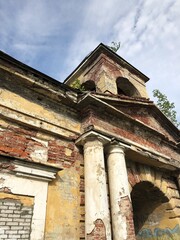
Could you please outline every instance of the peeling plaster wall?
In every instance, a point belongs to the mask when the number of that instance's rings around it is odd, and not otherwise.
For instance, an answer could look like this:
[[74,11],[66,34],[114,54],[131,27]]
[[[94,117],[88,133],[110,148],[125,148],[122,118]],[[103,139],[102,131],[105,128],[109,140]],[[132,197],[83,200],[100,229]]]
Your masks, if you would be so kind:
[[24,126],[13,123],[6,120],[0,119],[0,139],[1,143],[0,148],[0,153],[3,154],[15,157],[19,157],[24,159],[38,161],[46,162],[47,161],[48,153],[48,143],[47,141],[42,139],[38,136],[38,132],[36,129],[32,129],[28,127],[24,127]]
[[[49,184],[48,193],[46,223],[46,235],[45,239],[79,239],[80,231],[80,205],[83,200],[80,199],[84,193],[80,194],[82,188],[84,192],[83,180],[80,181],[80,175],[84,175],[82,168],[82,156],[73,142],[61,139],[56,136],[40,132],[21,125],[14,124],[8,121],[1,120],[1,130],[0,139],[1,143],[0,148],[0,154],[26,159],[29,161],[35,161],[52,164],[64,168],[63,172],[59,172],[55,180]],[[3,164],[3,169],[10,171],[14,167],[7,164]],[[2,191],[11,191],[11,185],[9,185],[2,188]],[[17,187],[25,184],[23,182],[17,182]],[[3,182],[3,177],[1,181]],[[21,186],[20,191],[21,193]]]
[[51,137],[49,141],[48,154],[48,163],[55,164],[64,168],[64,170],[58,173],[56,179],[52,181],[49,185],[48,192],[47,207],[46,224],[46,232],[45,239],[51,240],[56,239],[62,240],[69,239],[79,239],[80,233],[80,224],[81,198],[80,193],[83,186],[80,177],[82,170],[81,162],[82,160],[82,156],[79,152],[79,149],[75,146],[73,142],[66,141],[55,137]]
[[[59,134],[68,138],[76,138],[76,136],[80,131],[80,125],[79,118],[77,114],[73,109],[66,106],[59,101],[59,102],[53,100],[43,94],[34,91],[33,87],[23,86],[22,81],[20,81],[14,84],[13,80],[8,78],[0,82],[0,98],[1,96],[0,105],[0,111],[2,116],[7,118],[8,117],[16,122],[20,122],[26,125],[29,125],[35,128],[40,128],[43,130],[53,133]],[[21,88],[18,86],[21,85]]]
[[107,239],[106,234],[106,229],[104,224],[102,220],[101,219],[97,219],[94,223],[95,226],[91,233],[90,232],[87,236],[87,240],[93,240],[98,239],[105,240]]
[[57,179],[50,183],[48,191],[47,207],[46,224],[46,234],[45,239],[50,240],[68,240],[79,239],[80,233],[80,205],[79,186],[80,181],[79,174],[74,167],[70,169],[66,169],[58,174]]
[[[51,164],[65,169],[58,173],[57,177],[53,182],[49,184],[48,190],[48,199],[43,213],[39,212],[41,220],[46,215],[46,226],[44,235],[44,226],[42,233],[40,228],[32,220],[33,228],[33,234],[31,239],[40,240],[39,235],[46,239],[79,239],[80,231],[80,174],[81,168],[80,164],[82,157],[74,142],[80,132],[80,126],[79,117],[74,110],[39,93],[32,87],[25,86],[22,81],[17,79],[18,84],[22,83],[21,88],[17,85],[13,83],[14,79],[6,75],[5,80],[0,83],[1,88],[0,93],[0,154],[3,156],[8,156],[23,159],[29,161],[39,162],[43,164]],[[12,178],[11,174],[7,174],[5,181],[1,187],[1,191],[29,195],[28,191],[23,190],[23,187],[27,187],[25,178],[21,179],[17,177]],[[42,195],[43,191],[32,181],[26,180],[32,183],[32,187],[30,191],[32,196],[39,190]],[[2,166],[5,171],[11,172],[11,167],[7,164]],[[20,191],[14,190],[9,180],[14,181],[15,186]],[[34,197],[34,204],[38,206],[38,198]],[[47,199],[46,198],[47,191],[43,198]],[[43,201],[41,206],[45,207]],[[37,211],[35,207],[35,216]],[[38,235],[36,231],[40,231]]]

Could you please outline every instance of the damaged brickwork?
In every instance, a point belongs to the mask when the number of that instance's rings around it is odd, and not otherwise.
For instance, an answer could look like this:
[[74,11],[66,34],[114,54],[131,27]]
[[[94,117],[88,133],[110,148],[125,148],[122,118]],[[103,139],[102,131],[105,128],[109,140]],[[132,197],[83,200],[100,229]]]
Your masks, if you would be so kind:
[[[178,180],[179,176],[179,131],[157,108],[153,102],[149,100],[146,88],[146,83],[149,78],[101,43],[96,49],[89,54],[63,83],[59,82],[16,60],[4,53],[0,52],[0,118],[0,170],[1,174],[0,185],[0,239],[51,240],[75,240],[79,239],[98,240],[124,239],[131,240],[139,239],[148,240],[154,239],[158,234],[162,234],[162,239],[168,239],[166,231],[179,239],[180,207],[180,201]],[[119,153],[116,148],[110,155],[117,154],[117,162],[124,162],[124,168],[121,168],[109,175],[113,162],[108,160],[110,156],[108,149],[114,142],[123,149]],[[98,187],[101,182],[96,171],[86,171],[97,161],[106,165],[101,170],[106,171],[106,176],[103,181],[104,188]],[[101,147],[98,155],[96,146],[88,152],[83,151],[85,145],[88,141],[88,136],[101,142]],[[71,87],[73,82],[78,80],[85,87],[90,88],[83,91]],[[114,206],[117,211],[118,219],[113,214]],[[103,216],[104,212],[108,212],[108,219]],[[112,199],[112,193],[119,198]],[[93,179],[97,181],[89,187]],[[94,213],[92,219],[86,217]],[[120,191],[125,191],[124,194],[118,195]],[[122,231],[117,231],[119,225]],[[91,203],[97,203],[96,207]],[[88,191],[93,194],[87,195]],[[107,202],[104,201],[107,196]]]
[[124,196],[126,197],[121,197],[121,200],[119,202],[119,206],[121,215],[124,217],[125,217],[127,236],[126,240],[136,240],[135,235],[134,226],[133,217],[133,213],[132,204],[128,196]]
[[88,233],[87,236],[87,240],[104,240],[108,239],[106,237],[106,229],[104,223],[101,219],[97,219],[94,223],[95,226],[91,233]]
[[72,166],[74,163],[77,156],[78,158],[78,152],[75,145],[73,143],[69,143],[61,140],[55,139],[54,140],[50,140],[48,144],[48,162],[53,163],[58,163],[56,164],[62,163],[62,166],[66,168],[68,168]]
[[86,114],[83,113],[83,125],[84,129],[88,129],[88,126],[91,126],[100,131],[107,134],[112,134],[115,136],[120,136],[123,140],[127,139],[132,142],[136,144],[142,145],[150,150],[158,152],[168,156],[172,156],[172,158],[177,159],[179,158],[179,152],[178,154],[176,143],[171,141],[164,135],[158,132],[155,132],[151,129],[147,128],[147,126],[144,126],[140,124],[139,123],[135,125],[133,124],[133,120],[127,119],[123,116],[122,118],[118,118],[117,116],[110,117],[111,115],[105,112],[104,112],[103,108],[96,114],[94,113],[92,114],[94,107],[90,110],[88,107],[87,112],[85,108],[84,111]]
[[30,129],[22,127],[24,126],[18,127],[9,126],[6,128],[2,128],[1,126],[0,133],[0,139],[1,143],[0,148],[0,153],[4,155],[21,158],[29,160],[33,160],[33,157],[30,155],[35,151],[40,148],[44,148],[44,146],[39,142],[32,138],[35,137],[37,133],[37,131]]

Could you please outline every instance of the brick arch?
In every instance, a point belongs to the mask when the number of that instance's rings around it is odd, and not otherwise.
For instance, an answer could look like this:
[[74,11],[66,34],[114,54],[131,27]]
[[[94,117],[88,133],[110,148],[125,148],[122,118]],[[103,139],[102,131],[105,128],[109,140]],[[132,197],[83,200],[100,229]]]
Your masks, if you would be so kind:
[[[167,173],[164,173],[158,169],[145,165],[137,163],[131,162],[128,165],[128,173],[129,185],[131,192],[132,205],[133,205],[134,222],[137,240],[143,239],[145,240],[160,239],[162,238],[156,238],[157,234],[161,234],[165,239],[169,240],[172,238],[168,238],[168,234],[173,234],[174,238],[172,239],[180,239],[180,211],[179,207],[180,203],[180,199],[179,192],[175,183],[168,175]],[[151,221],[153,222],[151,225]]]
[[166,197],[170,200],[172,197],[172,187],[177,190],[177,187],[174,182],[173,182],[164,175],[164,173],[157,169],[151,167],[151,166],[139,164],[137,163],[131,163],[131,165],[128,169],[128,176],[130,191],[135,185],[135,184],[146,181],[151,183],[157,188],[161,190],[165,196]]

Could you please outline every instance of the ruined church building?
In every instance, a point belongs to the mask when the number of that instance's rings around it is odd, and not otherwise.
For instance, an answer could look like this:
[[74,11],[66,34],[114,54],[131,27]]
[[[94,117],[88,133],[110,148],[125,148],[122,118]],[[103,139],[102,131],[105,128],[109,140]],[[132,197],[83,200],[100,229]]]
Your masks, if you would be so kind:
[[[149,78],[103,44],[99,44],[62,83],[18,61],[5,53],[0,52],[0,194],[0,239],[23,240],[165,240],[180,240],[180,136],[179,131],[166,117],[149,98],[146,89],[146,83]],[[76,85],[79,89],[72,88]]]

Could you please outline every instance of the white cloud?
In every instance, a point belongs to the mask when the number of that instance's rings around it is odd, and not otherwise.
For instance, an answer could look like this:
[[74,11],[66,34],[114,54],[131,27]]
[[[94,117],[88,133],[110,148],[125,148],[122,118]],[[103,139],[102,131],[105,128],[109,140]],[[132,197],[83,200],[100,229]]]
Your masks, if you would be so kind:
[[[72,28],[70,25],[73,23],[72,18],[76,17],[81,8],[77,9],[76,7],[76,3],[72,0],[68,2],[62,1],[54,1],[42,0],[20,1],[22,0],[13,1],[7,0],[6,3],[0,3],[0,27],[2,33],[0,37],[2,48],[7,49],[11,54],[11,49],[15,55],[19,53],[22,61],[26,59],[29,54],[32,63],[37,55],[41,53],[43,47],[45,49],[54,47],[51,45],[57,46],[57,42],[60,46],[64,39],[66,29]],[[73,9],[74,14],[72,17],[70,13]],[[32,49],[34,50],[32,53]]]

